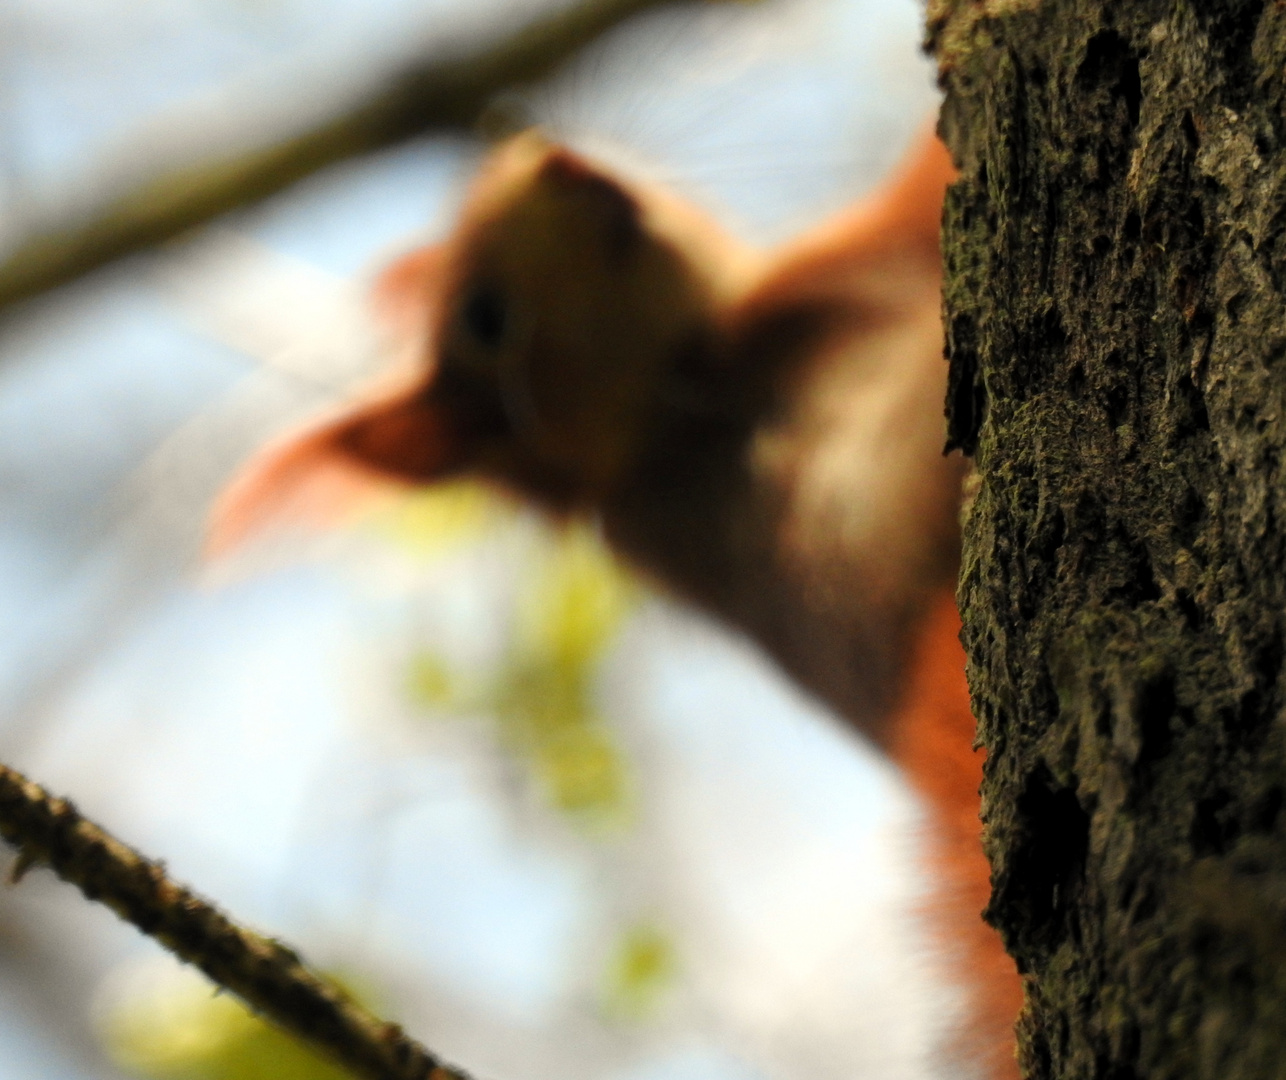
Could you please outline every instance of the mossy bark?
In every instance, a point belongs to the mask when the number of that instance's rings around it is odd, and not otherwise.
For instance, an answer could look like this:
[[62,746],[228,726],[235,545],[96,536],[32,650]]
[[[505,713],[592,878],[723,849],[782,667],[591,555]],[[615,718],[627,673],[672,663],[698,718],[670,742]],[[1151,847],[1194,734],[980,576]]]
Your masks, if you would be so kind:
[[967,516],[960,595],[971,688],[987,762],[982,801],[995,892],[988,912],[1028,980],[1018,1048],[1026,1076],[1145,1079],[1286,1077],[1286,687],[1281,678],[1286,627],[1286,303],[1286,3],[1258,0],[935,0],[928,28],[946,92],[942,129],[963,170],[945,210],[946,317],[953,384],[949,404],[952,439],[975,456],[978,486]]

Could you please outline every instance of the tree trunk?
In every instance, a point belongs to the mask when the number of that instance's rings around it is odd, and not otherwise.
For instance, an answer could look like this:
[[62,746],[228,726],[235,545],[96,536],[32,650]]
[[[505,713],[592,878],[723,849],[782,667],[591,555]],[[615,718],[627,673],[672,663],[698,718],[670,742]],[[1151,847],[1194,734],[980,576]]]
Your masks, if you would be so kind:
[[952,372],[952,441],[975,455],[978,485],[967,517],[960,597],[975,713],[987,755],[982,804],[995,891],[988,912],[1028,980],[1019,1035],[1020,1064],[1030,1077],[1231,1079],[1286,1076],[1286,750],[1281,673],[1286,626],[1286,487],[1281,476],[1286,427],[1286,3],[1266,0],[935,0],[928,27],[947,95],[942,128],[963,172],[946,205],[946,321]]

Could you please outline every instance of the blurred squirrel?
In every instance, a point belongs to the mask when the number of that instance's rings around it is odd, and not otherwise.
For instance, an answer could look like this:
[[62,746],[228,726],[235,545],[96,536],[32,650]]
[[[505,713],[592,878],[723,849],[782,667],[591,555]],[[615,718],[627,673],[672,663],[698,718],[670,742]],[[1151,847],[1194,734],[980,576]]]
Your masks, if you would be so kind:
[[419,354],[407,381],[263,452],[227,490],[216,510],[212,544],[223,548],[275,518],[322,513],[375,478],[420,485],[466,473],[485,478],[559,516],[594,515],[617,554],[665,586],[751,635],[790,673],[896,760],[929,804],[934,921],[970,1005],[951,1053],[995,1080],[1016,1076],[1011,1029],[1022,997],[1018,977],[997,936],[979,917],[990,891],[977,811],[982,752],[976,752],[953,594],[959,558],[959,513],[966,463],[943,455],[946,370],[941,330],[939,229],[943,192],[955,173],[943,144],[926,135],[883,189],[804,237],[764,256],[743,247],[700,211],[662,189],[628,181],[533,132],[495,149],[477,178],[453,236],[396,262],[380,279],[379,299]]

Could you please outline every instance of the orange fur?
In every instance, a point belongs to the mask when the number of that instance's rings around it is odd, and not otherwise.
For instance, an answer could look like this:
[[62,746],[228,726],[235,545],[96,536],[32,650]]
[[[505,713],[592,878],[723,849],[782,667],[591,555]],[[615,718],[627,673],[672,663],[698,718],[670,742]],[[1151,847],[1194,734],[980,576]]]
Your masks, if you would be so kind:
[[968,993],[967,1012],[971,1022],[958,1031],[953,1044],[963,1057],[980,1062],[994,1080],[1017,1080],[1012,1028],[1022,1001],[1021,983],[997,933],[979,917],[990,896],[989,866],[981,848],[978,792],[985,752],[970,750],[974,728],[965,676],[965,657],[959,642],[960,623],[953,596],[944,590],[923,622],[909,669],[905,696],[897,711],[888,752],[927,802],[929,817],[926,841],[933,882],[926,910],[958,980]]
[[941,456],[946,370],[942,358],[938,226],[943,191],[955,172],[942,143],[926,136],[892,180],[858,206],[766,258],[744,250],[699,211],[661,190],[626,183],[586,160],[529,133],[507,143],[486,164],[451,238],[397,262],[380,281],[380,302],[420,350],[420,367],[409,384],[270,451],[230,488],[216,514],[215,546],[224,546],[283,513],[333,511],[336,493],[372,476],[423,484],[464,470],[500,483],[555,513],[597,514],[614,549],[658,580],[756,638],[785,668],[892,756],[929,804],[931,864],[939,882],[931,912],[969,994],[969,1015],[955,1047],[997,1080],[1015,1076],[1011,1029],[1021,996],[1014,966],[978,915],[988,895],[988,869],[980,848],[977,792],[980,775],[951,590],[959,560],[958,514],[965,463]]
[[373,300],[378,311],[398,338],[423,343],[427,337],[441,288],[441,280],[446,268],[446,253],[441,245],[433,245],[406,253],[383,270],[377,278],[373,292]]
[[957,174],[945,145],[933,135],[921,138],[904,161],[878,191],[786,246],[774,261],[778,277],[789,277],[793,268],[801,268],[812,277],[829,268],[878,263],[893,253],[914,250],[938,259],[942,192]]
[[266,447],[222,491],[213,509],[207,534],[206,555],[215,558],[227,555],[253,537],[281,526],[337,526],[390,493],[391,479],[412,475],[445,476],[451,469],[455,452],[454,438],[436,416],[417,407],[417,399],[400,394],[380,396],[364,408],[348,409],[331,421],[289,434]]

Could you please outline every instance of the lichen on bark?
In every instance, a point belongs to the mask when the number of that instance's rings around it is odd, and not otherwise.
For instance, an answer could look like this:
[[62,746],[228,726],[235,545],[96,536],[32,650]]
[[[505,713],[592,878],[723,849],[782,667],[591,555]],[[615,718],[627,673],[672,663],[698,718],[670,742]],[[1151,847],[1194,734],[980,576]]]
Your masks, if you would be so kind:
[[934,0],[928,30],[946,94],[941,128],[963,172],[948,198],[944,227],[946,328],[952,371],[948,408],[952,442],[975,455],[978,486],[966,519],[960,598],[978,733],[988,753],[982,803],[995,892],[988,912],[1027,977],[1027,1003],[1019,1026],[1020,1062],[1030,1077],[1275,1078],[1286,1072],[1286,695],[1280,678],[1286,637],[1286,488],[1281,479],[1286,417],[1286,5],[1268,0],[1050,0],[1041,4]]

